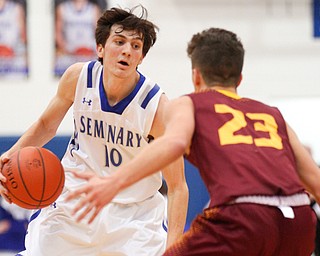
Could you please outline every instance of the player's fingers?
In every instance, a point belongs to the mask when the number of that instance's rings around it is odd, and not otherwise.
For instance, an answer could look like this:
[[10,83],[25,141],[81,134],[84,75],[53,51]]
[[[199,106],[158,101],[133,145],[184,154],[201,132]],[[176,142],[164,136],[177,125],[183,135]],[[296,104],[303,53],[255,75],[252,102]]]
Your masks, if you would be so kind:
[[65,199],[66,203],[67,202],[80,196],[81,194],[86,193],[88,188],[85,186],[81,188],[80,188],[69,193],[69,194]]
[[12,201],[9,195],[7,194],[2,194],[2,196],[5,200],[6,201],[10,204],[12,204]]
[[1,156],[1,162],[3,163],[7,163],[8,162],[10,158],[6,155],[2,155],[4,156]]
[[71,170],[72,173],[75,177],[83,179],[88,180],[94,176],[94,174],[89,172],[81,173],[78,172],[74,170]]
[[96,217],[100,212],[102,208],[103,207],[96,207],[94,212],[89,220],[88,224],[91,224]]
[[3,183],[7,182],[7,179],[6,178],[2,173],[3,166],[9,161],[9,159],[6,155],[2,155],[0,158],[0,176],[1,188],[2,186],[5,192],[5,193],[9,193],[7,191],[3,186],[2,181]]
[[[0,181],[5,183],[6,181],[7,183],[7,180],[5,176],[0,172]],[[1,185],[2,185],[2,184],[1,183]]]
[[88,196],[81,199],[74,208],[72,212],[72,215],[74,215],[81,210],[87,207],[85,206],[87,205],[93,205],[91,206],[95,205],[91,202],[93,201],[92,196],[90,198],[89,194]]
[[0,194],[7,202],[11,204],[12,202],[12,201],[8,193],[8,190],[4,187],[1,185],[0,188]]
[[8,192],[8,190],[4,187],[6,186],[3,186],[2,180],[0,183],[0,193],[1,195],[6,194],[7,196]]
[[9,159],[6,155],[2,155],[0,158],[0,169],[2,170],[3,167],[5,163],[6,163],[10,160]]
[[72,215],[76,215],[78,211],[84,207],[85,203],[84,201],[80,201],[80,202],[76,204],[76,205],[71,212]]
[[91,212],[94,207],[94,205],[89,203],[84,209],[81,213],[77,218],[77,222],[79,222],[84,218]]
[[3,164],[9,161],[9,157],[5,154],[3,156],[2,154],[0,158],[1,160],[0,159],[1,164]]

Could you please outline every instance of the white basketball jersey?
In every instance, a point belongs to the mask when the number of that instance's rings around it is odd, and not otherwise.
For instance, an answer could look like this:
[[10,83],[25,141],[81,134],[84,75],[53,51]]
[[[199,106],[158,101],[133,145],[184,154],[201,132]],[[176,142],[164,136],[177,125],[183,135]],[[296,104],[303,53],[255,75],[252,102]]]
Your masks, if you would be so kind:
[[80,48],[85,48],[92,49],[95,53],[96,47],[95,40],[96,16],[94,9],[94,5],[90,2],[80,10],[76,9],[72,1],[68,1],[60,4],[62,8],[63,30],[64,37],[67,44],[67,49],[69,52],[73,52]]
[[[80,172],[91,171],[103,176],[109,175],[116,171],[122,164],[127,162],[140,152],[143,147],[148,144],[148,135],[150,131],[161,96],[163,92],[159,86],[146,77],[140,74],[140,78],[134,89],[129,95],[114,106],[110,106],[104,90],[102,75],[103,69],[99,61],[93,61],[85,64],[79,78],[77,86],[73,109],[74,121],[74,134],[70,141],[67,151],[62,160],[66,173],[66,188],[73,188],[83,184],[79,184],[80,181],[75,179],[68,171],[70,169],[76,170]],[[141,201],[155,194],[161,186],[162,182],[161,172],[155,174],[144,179],[122,191],[113,201],[119,203],[129,203]]]
[[19,4],[9,1],[7,1],[4,6],[2,10],[0,10],[0,44],[5,45],[14,49],[21,43],[20,37],[21,35],[19,25],[17,22],[17,18],[19,14],[17,6]]

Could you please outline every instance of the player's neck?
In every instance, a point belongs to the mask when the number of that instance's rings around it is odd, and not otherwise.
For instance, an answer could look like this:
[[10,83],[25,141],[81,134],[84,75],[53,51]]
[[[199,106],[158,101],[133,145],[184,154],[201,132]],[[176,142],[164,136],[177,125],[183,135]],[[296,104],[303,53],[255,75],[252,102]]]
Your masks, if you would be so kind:
[[104,81],[104,89],[110,105],[112,106],[116,104],[130,94],[135,87],[140,77],[140,76],[137,72],[136,75],[128,78],[119,78],[112,76],[114,77],[108,78],[104,78],[103,83]]
[[200,92],[203,91],[214,90],[221,91],[219,90],[226,91],[227,91],[237,94],[237,91],[235,87],[231,86],[225,87],[227,86],[220,85],[216,84],[218,85],[209,86],[211,87],[207,86],[203,86],[199,87],[196,91]]

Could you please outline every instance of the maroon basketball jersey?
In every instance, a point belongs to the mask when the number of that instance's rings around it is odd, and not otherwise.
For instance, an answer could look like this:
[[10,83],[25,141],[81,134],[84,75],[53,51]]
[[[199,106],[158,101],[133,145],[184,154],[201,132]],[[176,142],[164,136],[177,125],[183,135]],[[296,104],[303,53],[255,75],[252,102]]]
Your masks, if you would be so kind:
[[197,93],[193,93],[188,95],[193,101],[195,113],[195,131],[192,141],[191,150],[187,159],[198,168],[212,200],[210,206],[215,206],[227,203],[237,197],[247,195],[288,195],[304,191],[297,174],[295,160],[289,141],[285,122],[278,109],[248,98],[241,98],[232,92],[209,90]]

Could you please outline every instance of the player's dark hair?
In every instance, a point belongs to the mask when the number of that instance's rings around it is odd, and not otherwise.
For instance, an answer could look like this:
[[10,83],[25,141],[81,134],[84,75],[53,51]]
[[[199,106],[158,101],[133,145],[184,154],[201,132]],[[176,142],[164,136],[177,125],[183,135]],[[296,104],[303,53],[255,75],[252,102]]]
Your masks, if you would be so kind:
[[[105,11],[102,15],[97,22],[97,25],[95,33],[96,43],[98,45],[100,44],[104,46],[107,40],[110,35],[111,27],[116,24],[121,26],[123,30],[116,32],[121,32],[124,30],[129,31],[134,31],[138,34],[142,36],[143,43],[143,47],[142,51],[144,57],[148,53],[149,49],[153,46],[156,41],[157,37],[157,33],[156,33],[159,29],[156,25],[146,19],[148,16],[147,9],[141,5],[139,5],[131,9],[127,10],[116,8],[112,8]],[[135,15],[134,12],[139,6],[141,8],[141,12],[139,16]],[[103,62],[102,58],[98,58],[101,63]]]
[[235,33],[223,29],[215,28],[210,28],[194,35],[188,45],[187,50],[188,56],[191,58],[192,68],[198,68],[207,86],[212,86],[218,84],[225,86],[236,86],[240,78],[243,66],[244,56],[244,49],[242,43]]

